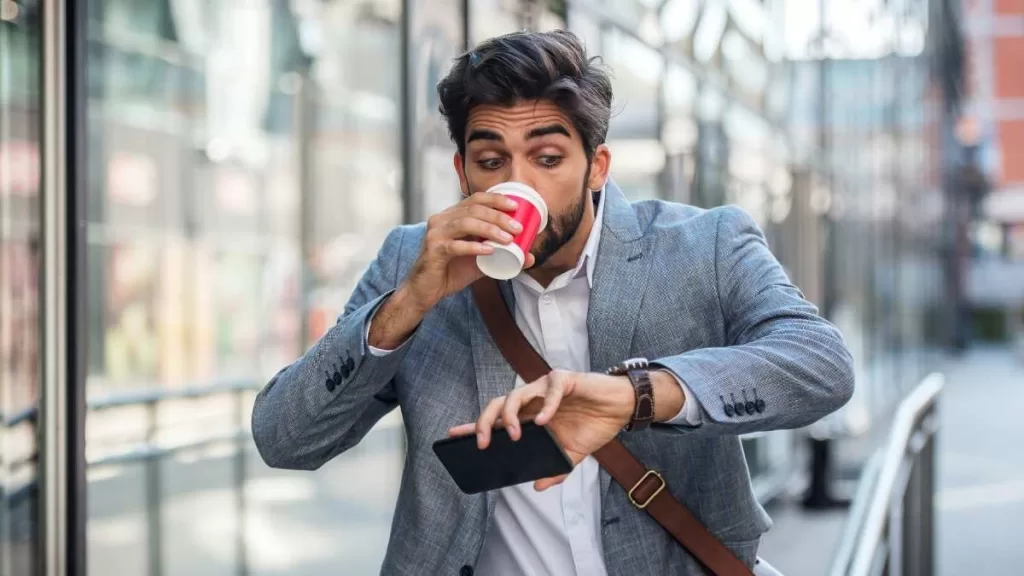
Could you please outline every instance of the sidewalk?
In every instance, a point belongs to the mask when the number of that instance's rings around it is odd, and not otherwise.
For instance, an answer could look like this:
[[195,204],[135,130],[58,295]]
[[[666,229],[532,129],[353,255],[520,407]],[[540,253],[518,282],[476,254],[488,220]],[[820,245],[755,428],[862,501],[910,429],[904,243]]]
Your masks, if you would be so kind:
[[938,576],[978,576],[1024,574],[1024,546],[1021,541],[1024,506],[1024,419],[1019,409],[1024,405],[1024,358],[1010,354],[1007,348],[976,350],[949,368],[946,388],[940,401],[941,424],[938,448],[937,540]]
[[[1024,436],[1024,419],[1017,408],[1024,405],[1024,358],[1013,354],[1009,347],[979,348],[946,364],[946,386],[939,401],[940,427],[937,447],[936,546],[938,576],[976,576],[1022,574],[1024,547],[1020,544],[1021,520],[1024,516]],[[760,553],[787,576],[822,576],[830,565],[846,519],[846,511],[807,513],[798,506],[795,498],[783,497],[768,509],[776,525],[764,538]]]

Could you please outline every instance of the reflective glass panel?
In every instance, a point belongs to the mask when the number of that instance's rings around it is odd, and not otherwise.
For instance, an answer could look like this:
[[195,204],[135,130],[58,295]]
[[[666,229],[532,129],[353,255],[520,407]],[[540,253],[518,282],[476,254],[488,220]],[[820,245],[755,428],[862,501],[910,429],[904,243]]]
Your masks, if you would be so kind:
[[618,28],[608,28],[603,35],[603,57],[610,68],[614,93],[613,112],[608,135],[608,144],[613,154],[612,176],[627,195],[633,199],[661,197],[660,175],[666,164],[665,150],[661,140],[660,115],[660,89],[665,60],[661,54]]
[[[294,2],[287,0],[97,0],[89,2],[88,199],[89,342],[87,431],[89,573],[155,575],[315,574],[377,571],[386,547],[403,458],[402,429],[397,413],[385,419],[357,447],[312,473],[270,470],[258,456],[248,430],[253,396],[278,370],[294,360],[334,324],[351,291],[389,229],[403,220],[401,3],[396,0],[359,0],[352,2]],[[370,492],[356,478],[377,477]]]
[[0,576],[33,575],[41,572],[39,532],[40,513],[37,421],[41,384],[41,239],[40,235],[41,183],[41,13],[34,3],[3,2],[0,12]]

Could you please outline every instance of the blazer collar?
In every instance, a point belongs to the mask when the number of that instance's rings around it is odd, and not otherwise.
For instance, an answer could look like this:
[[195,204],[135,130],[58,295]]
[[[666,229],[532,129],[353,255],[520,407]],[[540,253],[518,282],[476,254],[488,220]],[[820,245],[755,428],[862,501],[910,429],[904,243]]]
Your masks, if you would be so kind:
[[[607,197],[603,199],[604,205],[603,229],[611,232],[622,242],[631,242],[640,238],[643,234],[634,209],[621,190],[610,177],[606,184],[604,194]],[[603,249],[603,242],[600,249]]]

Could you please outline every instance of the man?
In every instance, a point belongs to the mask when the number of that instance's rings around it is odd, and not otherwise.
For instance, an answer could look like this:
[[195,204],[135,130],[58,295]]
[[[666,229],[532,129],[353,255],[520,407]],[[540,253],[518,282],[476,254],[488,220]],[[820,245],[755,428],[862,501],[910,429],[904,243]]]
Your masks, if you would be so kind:
[[[256,398],[252,433],[269,466],[313,470],[357,443],[378,419],[397,406],[403,411],[409,451],[382,574],[505,575],[703,574],[694,559],[642,510],[637,509],[590,455],[617,435],[647,467],[662,471],[670,491],[745,563],[753,564],[760,537],[771,523],[753,495],[738,434],[804,426],[845,404],[853,389],[851,361],[840,335],[790,283],[751,218],[735,207],[706,210],[658,201],[630,203],[609,177],[612,154],[605,142],[612,98],[610,82],[569,32],[516,33],[487,41],[459,59],[437,90],[457,151],[454,161],[465,199],[424,223],[394,229],[356,288],[337,324],[303,357],[277,374]],[[489,336],[468,286],[482,277],[474,258],[491,250],[482,240],[507,242],[516,231],[501,195],[478,193],[504,181],[521,181],[536,189],[548,205],[551,221],[532,246],[525,271],[502,287],[520,329],[556,371],[534,383],[519,380]],[[480,446],[487,446],[493,425],[503,425],[517,438],[522,407],[529,404],[578,465],[570,475],[474,496],[463,495],[432,452],[432,443],[449,434],[476,433]],[[606,369],[636,357],[647,357],[654,396],[654,426],[631,426],[637,396],[630,378],[605,374]]]

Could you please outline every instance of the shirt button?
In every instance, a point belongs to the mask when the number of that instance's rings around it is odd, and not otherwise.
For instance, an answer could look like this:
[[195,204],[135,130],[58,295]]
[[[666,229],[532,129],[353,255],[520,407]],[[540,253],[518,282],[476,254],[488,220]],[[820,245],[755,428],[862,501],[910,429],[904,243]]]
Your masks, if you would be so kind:
[[544,295],[542,299],[542,301],[546,304],[550,304],[552,299],[550,295]]

